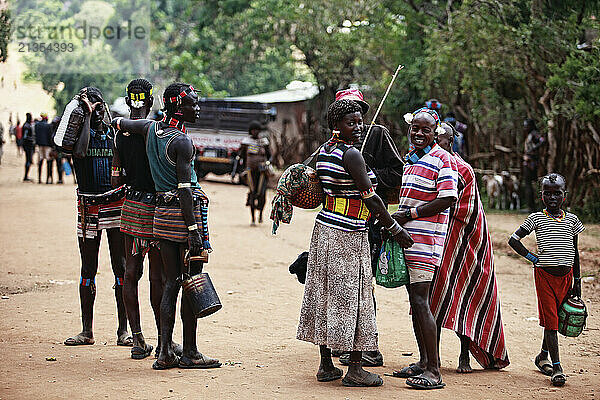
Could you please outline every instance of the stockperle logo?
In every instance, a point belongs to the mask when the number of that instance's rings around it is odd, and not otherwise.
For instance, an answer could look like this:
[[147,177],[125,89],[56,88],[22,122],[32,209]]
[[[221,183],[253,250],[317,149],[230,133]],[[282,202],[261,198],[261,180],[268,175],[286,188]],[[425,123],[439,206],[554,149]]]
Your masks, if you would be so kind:
[[75,0],[67,2],[58,2],[51,0],[21,0],[11,3],[11,42],[15,51],[24,55],[26,63],[40,73],[66,73],[105,74],[109,73],[130,74],[143,74],[149,72],[150,61],[149,52],[150,28],[150,0],[135,0],[124,2],[116,0],[94,1]]

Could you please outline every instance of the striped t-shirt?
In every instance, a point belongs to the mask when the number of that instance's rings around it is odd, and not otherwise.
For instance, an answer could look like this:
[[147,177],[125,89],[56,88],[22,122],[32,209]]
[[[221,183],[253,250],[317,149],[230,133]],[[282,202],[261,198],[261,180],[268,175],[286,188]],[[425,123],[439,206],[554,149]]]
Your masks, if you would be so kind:
[[520,227],[529,234],[535,230],[539,262],[535,265],[538,267],[572,267],[574,262],[575,250],[572,239],[585,229],[583,225],[576,215],[568,212],[563,212],[564,217],[558,219],[546,214],[543,211],[530,214]]
[[[404,167],[399,202],[399,211],[421,206],[429,203],[437,198],[451,197],[458,198],[457,186],[458,176],[456,161],[452,156],[435,143],[430,151],[413,164],[406,163]],[[448,224],[449,208],[439,214],[429,217],[422,217],[406,222],[404,227],[410,234],[414,242],[413,246],[404,250],[406,262],[412,268],[432,272],[439,266],[441,261]]]
[[[344,207],[338,206],[346,200],[351,199],[354,205],[360,208],[357,213],[363,215],[368,214],[368,210],[362,199],[359,191],[352,177],[345,169],[343,161],[343,157],[346,151],[353,147],[339,142],[330,153],[325,149],[327,145],[322,147],[317,157],[316,169],[324,194],[341,200],[336,203],[336,210],[332,211],[323,208],[316,217],[316,221],[327,226],[346,231],[358,231],[366,229],[366,219],[356,218],[344,214]],[[373,172],[367,166],[367,173],[374,188],[376,187],[377,181]]]

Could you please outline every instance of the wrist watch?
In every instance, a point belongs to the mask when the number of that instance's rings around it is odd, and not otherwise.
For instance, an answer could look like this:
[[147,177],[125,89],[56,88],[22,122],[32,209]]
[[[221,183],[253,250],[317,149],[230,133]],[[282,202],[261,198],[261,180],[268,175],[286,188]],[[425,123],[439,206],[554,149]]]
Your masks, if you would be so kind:
[[411,209],[409,208],[405,211],[404,215],[408,220],[412,220],[413,219],[412,216]]

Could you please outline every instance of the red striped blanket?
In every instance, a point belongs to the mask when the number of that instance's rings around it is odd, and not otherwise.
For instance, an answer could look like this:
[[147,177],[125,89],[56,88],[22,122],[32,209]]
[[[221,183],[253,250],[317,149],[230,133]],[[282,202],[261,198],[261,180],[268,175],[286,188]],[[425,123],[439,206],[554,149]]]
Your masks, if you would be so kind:
[[[492,244],[474,173],[470,165],[455,154],[459,175],[458,191],[459,195],[457,203],[452,210],[441,265],[436,271],[430,294],[431,311],[438,324],[445,328],[452,330],[471,339],[470,349],[474,357],[484,368],[495,367],[502,368],[510,364],[505,344],[497,282],[495,277]],[[495,365],[491,363],[486,353],[494,355]]]

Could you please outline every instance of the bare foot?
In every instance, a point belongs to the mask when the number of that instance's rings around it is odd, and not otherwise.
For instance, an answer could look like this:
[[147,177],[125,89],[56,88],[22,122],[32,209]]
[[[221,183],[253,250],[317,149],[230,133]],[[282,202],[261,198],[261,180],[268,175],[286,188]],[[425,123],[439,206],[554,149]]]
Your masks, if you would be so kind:
[[468,354],[465,358],[461,355],[458,362],[458,366],[456,370],[457,373],[469,373],[473,372],[473,371],[470,365],[470,360]]

